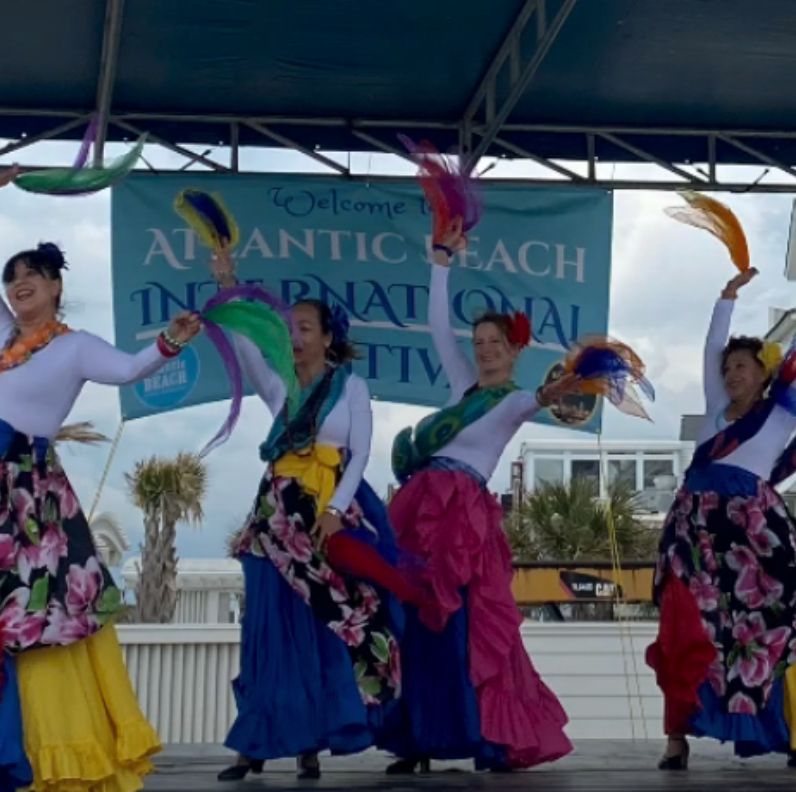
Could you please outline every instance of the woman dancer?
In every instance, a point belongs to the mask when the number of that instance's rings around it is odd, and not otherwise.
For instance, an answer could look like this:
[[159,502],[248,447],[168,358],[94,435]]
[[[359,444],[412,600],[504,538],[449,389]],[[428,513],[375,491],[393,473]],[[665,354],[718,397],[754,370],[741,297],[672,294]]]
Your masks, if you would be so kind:
[[112,620],[122,606],[121,595],[98,556],[85,517],[51,444],[86,381],[123,386],[155,372],[200,330],[199,318],[188,313],[179,315],[154,344],[133,355],[118,350],[92,334],[72,330],[58,320],[66,264],[62,252],[48,242],[10,257],[2,276],[10,309],[0,300],[0,546],[0,646],[3,650],[3,685],[0,695],[0,787],[8,790],[33,783],[33,790],[101,790],[128,792],[142,788],[141,777],[151,769],[148,757],[159,749],[157,735],[141,714],[125,668]]
[[699,433],[697,450],[663,528],[653,596],[661,609],[658,639],[647,652],[648,663],[654,668],[665,699],[664,728],[669,740],[660,769],[675,770],[687,768],[689,748],[685,735],[709,736],[733,742],[739,755],[789,750],[790,741],[786,717],[791,665],[794,657],[794,600],[796,596],[796,526],[773,486],[793,471],[793,451],[785,447],[795,427],[792,389],[794,352],[780,368],[771,346],[753,337],[727,338],[737,292],[758,273],[752,268],[730,280],[715,305],[704,352],[704,383],[706,415]]
[[466,244],[458,220],[434,248],[428,323],[451,390],[449,406],[423,420],[414,431],[404,430],[395,441],[392,466],[403,485],[388,509],[401,549],[420,558],[433,596],[417,610],[409,608],[402,649],[403,697],[379,738],[379,745],[403,758],[389,766],[388,773],[412,773],[419,763],[427,770],[429,758],[449,759],[473,757],[478,767],[500,770],[528,766],[558,758],[572,750],[563,730],[567,717],[553,693],[541,682],[524,649],[519,631],[522,619],[511,593],[512,566],[510,550],[501,526],[501,508],[485,487],[504,449],[519,427],[539,410],[578,388],[578,378],[569,374],[531,394],[513,384],[514,365],[523,347],[530,342],[530,327],[524,315],[485,314],[474,325],[475,367],[460,349],[449,321],[448,277],[451,255]]
[[[247,523],[233,550],[243,563],[246,605],[243,621],[241,670],[234,687],[239,713],[225,744],[239,753],[237,763],[221,772],[218,780],[237,780],[262,769],[264,760],[297,755],[299,778],[319,778],[318,752],[352,753],[369,747],[384,710],[398,695],[400,678],[396,634],[403,616],[382,590],[358,575],[346,574],[362,568],[356,553],[364,554],[373,574],[366,575],[407,600],[419,596],[385,559],[394,560],[394,541],[382,503],[362,479],[370,449],[372,420],[369,393],[365,381],[345,369],[355,352],[347,336],[347,318],[320,301],[301,301],[291,311],[299,343],[294,348],[295,372],[302,390],[299,411],[287,416],[287,387],[247,338],[236,335],[235,341],[245,374],[276,420],[260,451],[268,466]],[[214,275],[223,288],[235,284],[230,254],[221,249],[214,260]]]

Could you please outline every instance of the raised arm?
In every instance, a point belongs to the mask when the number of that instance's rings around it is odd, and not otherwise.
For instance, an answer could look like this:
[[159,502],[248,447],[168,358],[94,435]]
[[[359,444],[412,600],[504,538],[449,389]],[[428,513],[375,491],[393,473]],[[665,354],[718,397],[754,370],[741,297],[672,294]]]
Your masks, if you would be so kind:
[[703,386],[707,413],[710,414],[726,405],[727,399],[723,379],[721,359],[723,350],[728,340],[731,319],[734,306],[734,300],[721,298],[715,303],[705,343],[703,365]]
[[463,395],[477,380],[477,373],[475,367],[461,348],[451,325],[450,317],[448,283],[450,267],[441,263],[446,255],[438,251],[435,254],[435,263],[432,267],[430,286],[428,320],[434,345],[450,385],[452,402],[458,401]]
[[363,379],[352,377],[347,381],[347,396],[350,413],[350,430],[348,446],[349,459],[343,474],[328,505],[344,513],[348,508],[364,475],[370,454],[372,434],[372,414],[369,389]]
[[258,395],[267,406],[274,416],[282,409],[287,392],[287,388],[280,378],[269,365],[255,344],[246,337],[233,332],[232,338],[241,366],[246,377]]
[[753,268],[734,277],[727,283],[714,307],[705,343],[703,365],[703,384],[706,406],[706,413],[709,415],[726,405],[727,400],[721,363],[722,353],[729,337],[731,319],[738,290],[757,275],[757,270]]

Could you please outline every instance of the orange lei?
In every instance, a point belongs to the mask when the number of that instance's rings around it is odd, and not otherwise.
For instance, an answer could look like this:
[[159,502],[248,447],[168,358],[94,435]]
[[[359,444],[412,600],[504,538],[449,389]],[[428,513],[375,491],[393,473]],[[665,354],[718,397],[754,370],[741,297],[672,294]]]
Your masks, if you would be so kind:
[[0,372],[14,368],[27,362],[33,354],[48,345],[54,338],[70,331],[69,326],[54,320],[42,326],[30,336],[23,340],[18,338],[0,352]]

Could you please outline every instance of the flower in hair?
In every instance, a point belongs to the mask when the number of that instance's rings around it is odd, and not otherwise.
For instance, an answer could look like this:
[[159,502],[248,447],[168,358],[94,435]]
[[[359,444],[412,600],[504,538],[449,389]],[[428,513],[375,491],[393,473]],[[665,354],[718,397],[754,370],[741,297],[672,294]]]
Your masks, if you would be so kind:
[[508,316],[509,323],[509,327],[507,336],[509,343],[520,348],[524,348],[530,345],[532,336],[530,319],[524,312],[517,312]]
[[763,366],[768,376],[771,376],[777,369],[782,361],[783,357],[782,351],[779,344],[764,340],[762,349],[757,353],[757,359]]

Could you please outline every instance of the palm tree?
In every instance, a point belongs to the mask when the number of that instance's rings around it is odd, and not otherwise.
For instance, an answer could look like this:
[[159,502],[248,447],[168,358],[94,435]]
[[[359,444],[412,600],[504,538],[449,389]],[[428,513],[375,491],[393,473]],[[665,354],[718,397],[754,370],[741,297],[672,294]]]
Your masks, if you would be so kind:
[[133,472],[125,474],[131,499],[144,512],[144,540],[136,592],[136,620],[143,623],[168,623],[173,619],[177,602],[177,576],[176,525],[182,521],[197,523],[201,521],[203,514],[202,504],[206,489],[206,470],[203,463],[196,455],[181,453],[174,460],[154,458],[137,462]]
[[620,559],[646,560],[654,558],[657,539],[655,532],[642,525],[637,518],[637,496],[629,489],[618,487],[611,490],[606,501],[597,498],[593,482],[585,479],[574,479],[567,485],[556,483],[544,483],[535,492],[526,495],[520,508],[506,519],[506,528],[515,558],[522,561],[611,561],[610,525],[612,521]]
[[[620,561],[629,560],[651,561],[655,558],[659,534],[638,521],[637,495],[627,488],[614,487],[606,500],[597,499],[594,481],[581,478],[572,480],[569,484],[544,483],[534,492],[526,495],[520,508],[506,519],[505,526],[515,561],[579,562],[612,561],[611,527],[615,537]],[[578,604],[572,606],[573,618],[612,618],[613,603]]]

